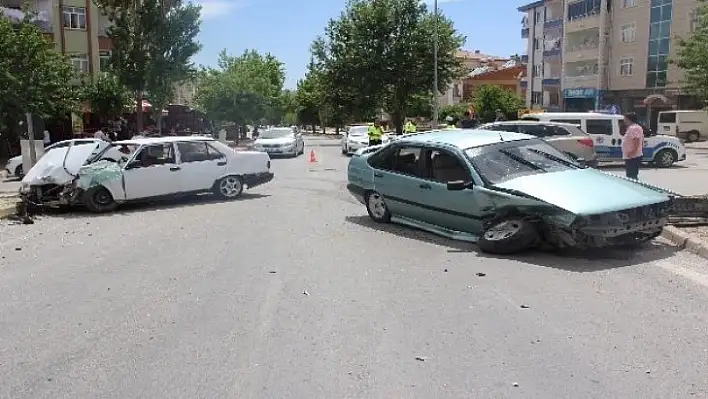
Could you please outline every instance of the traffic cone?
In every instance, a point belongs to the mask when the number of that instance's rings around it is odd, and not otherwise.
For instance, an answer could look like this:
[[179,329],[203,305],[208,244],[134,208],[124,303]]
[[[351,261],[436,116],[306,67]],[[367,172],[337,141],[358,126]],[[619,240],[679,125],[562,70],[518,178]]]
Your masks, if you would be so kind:
[[314,150],[311,150],[309,160],[310,163],[317,163],[316,155]]

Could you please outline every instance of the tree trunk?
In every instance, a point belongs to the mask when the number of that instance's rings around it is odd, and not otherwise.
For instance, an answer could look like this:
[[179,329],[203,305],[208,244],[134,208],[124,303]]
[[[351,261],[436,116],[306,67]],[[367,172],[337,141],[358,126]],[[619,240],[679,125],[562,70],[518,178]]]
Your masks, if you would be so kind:
[[137,134],[141,134],[143,131],[143,106],[142,95],[135,94],[136,104],[136,124]]
[[235,143],[238,147],[239,142],[240,144],[240,139],[241,133],[240,131],[242,127],[240,123],[235,121],[234,120],[235,130]]
[[396,134],[402,134],[403,130],[403,112],[398,110],[394,110],[391,114],[391,121],[394,125]]

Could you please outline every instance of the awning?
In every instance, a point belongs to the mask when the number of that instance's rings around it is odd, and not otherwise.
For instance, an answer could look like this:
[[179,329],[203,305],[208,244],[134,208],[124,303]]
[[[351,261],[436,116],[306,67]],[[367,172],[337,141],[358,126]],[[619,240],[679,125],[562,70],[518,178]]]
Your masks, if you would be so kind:
[[670,101],[666,96],[659,94],[652,94],[648,96],[642,101],[643,104],[648,105],[659,103],[666,105],[670,103]]

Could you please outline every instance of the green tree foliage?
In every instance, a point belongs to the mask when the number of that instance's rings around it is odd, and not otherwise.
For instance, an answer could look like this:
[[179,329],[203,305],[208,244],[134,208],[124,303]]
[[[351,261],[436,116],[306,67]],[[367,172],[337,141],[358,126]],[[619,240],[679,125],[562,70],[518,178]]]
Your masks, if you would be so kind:
[[708,2],[705,0],[699,0],[699,6],[696,10],[697,23],[694,32],[688,37],[684,39],[680,39],[676,59],[671,61],[676,63],[678,67],[682,69],[684,73],[684,86],[687,91],[701,100],[704,105],[708,105]]
[[296,111],[297,119],[299,124],[311,126],[314,134],[315,127],[320,121],[320,107],[322,106],[324,97],[322,88],[317,71],[313,70],[312,64],[304,79],[300,80],[297,85],[296,100],[298,107]]
[[129,90],[120,82],[116,76],[110,73],[102,73],[97,77],[85,83],[81,89],[81,99],[88,102],[93,112],[97,113],[104,118],[111,119],[121,115],[125,109],[130,107],[133,100],[132,96]]
[[95,0],[109,15],[113,23],[108,32],[114,46],[110,60],[111,69],[122,83],[131,90],[135,99],[138,118],[138,130],[142,130],[142,100],[146,92],[153,93],[151,101],[159,113],[173,95],[174,85],[190,77],[195,72],[190,58],[199,51],[200,47],[196,40],[199,30],[200,7],[181,0],[142,0],[138,1],[120,0]]
[[519,110],[523,107],[523,102],[519,96],[514,92],[508,89],[494,85],[483,85],[476,89],[473,98],[472,103],[479,120],[484,123],[491,122],[495,120],[497,109],[501,110],[508,118],[517,116]]
[[313,54],[320,69],[324,72],[326,92],[329,96],[327,105],[338,105],[349,113],[371,114],[371,110],[387,109],[397,130],[401,132],[403,119],[417,96],[429,94],[434,82],[433,40],[437,26],[438,38],[438,90],[444,91],[452,81],[463,74],[461,62],[455,57],[455,52],[464,44],[464,38],[456,32],[451,21],[440,14],[437,19],[419,0],[351,0],[339,18],[329,22],[324,35],[313,46]]
[[205,111],[210,118],[222,122],[232,122],[239,126],[244,126],[250,123],[260,123],[262,119],[272,116],[277,109],[281,107],[281,97],[285,76],[283,64],[270,54],[263,55],[254,50],[245,51],[241,56],[230,56],[224,50],[220,55],[217,68],[212,68],[202,71],[198,84],[196,100],[200,108]]
[[405,115],[409,117],[415,117],[432,118],[433,112],[433,96],[430,90],[429,92],[422,92],[411,96],[410,100],[406,109]]
[[23,21],[15,22],[0,15],[0,131],[16,133],[15,129],[19,121],[23,120],[27,112],[43,117],[60,117],[78,109],[79,99],[78,90],[70,83],[76,77],[74,67],[67,59],[54,50],[54,44],[47,40],[38,26],[32,23],[33,14],[27,13]]
[[439,116],[444,121],[447,117],[451,116],[457,120],[463,119],[465,113],[469,108],[468,104],[461,103],[461,104],[446,105],[440,109]]

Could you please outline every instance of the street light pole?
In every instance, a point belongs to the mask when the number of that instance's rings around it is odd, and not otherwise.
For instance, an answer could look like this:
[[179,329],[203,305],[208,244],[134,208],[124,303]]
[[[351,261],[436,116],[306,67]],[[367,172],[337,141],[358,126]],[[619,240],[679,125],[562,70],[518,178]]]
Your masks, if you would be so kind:
[[438,129],[439,117],[439,106],[438,95],[439,91],[438,86],[438,34],[439,36],[438,27],[439,12],[438,7],[438,0],[434,0],[434,15],[435,21],[434,30],[433,45],[434,75],[433,102],[433,119],[432,126],[434,129]]

